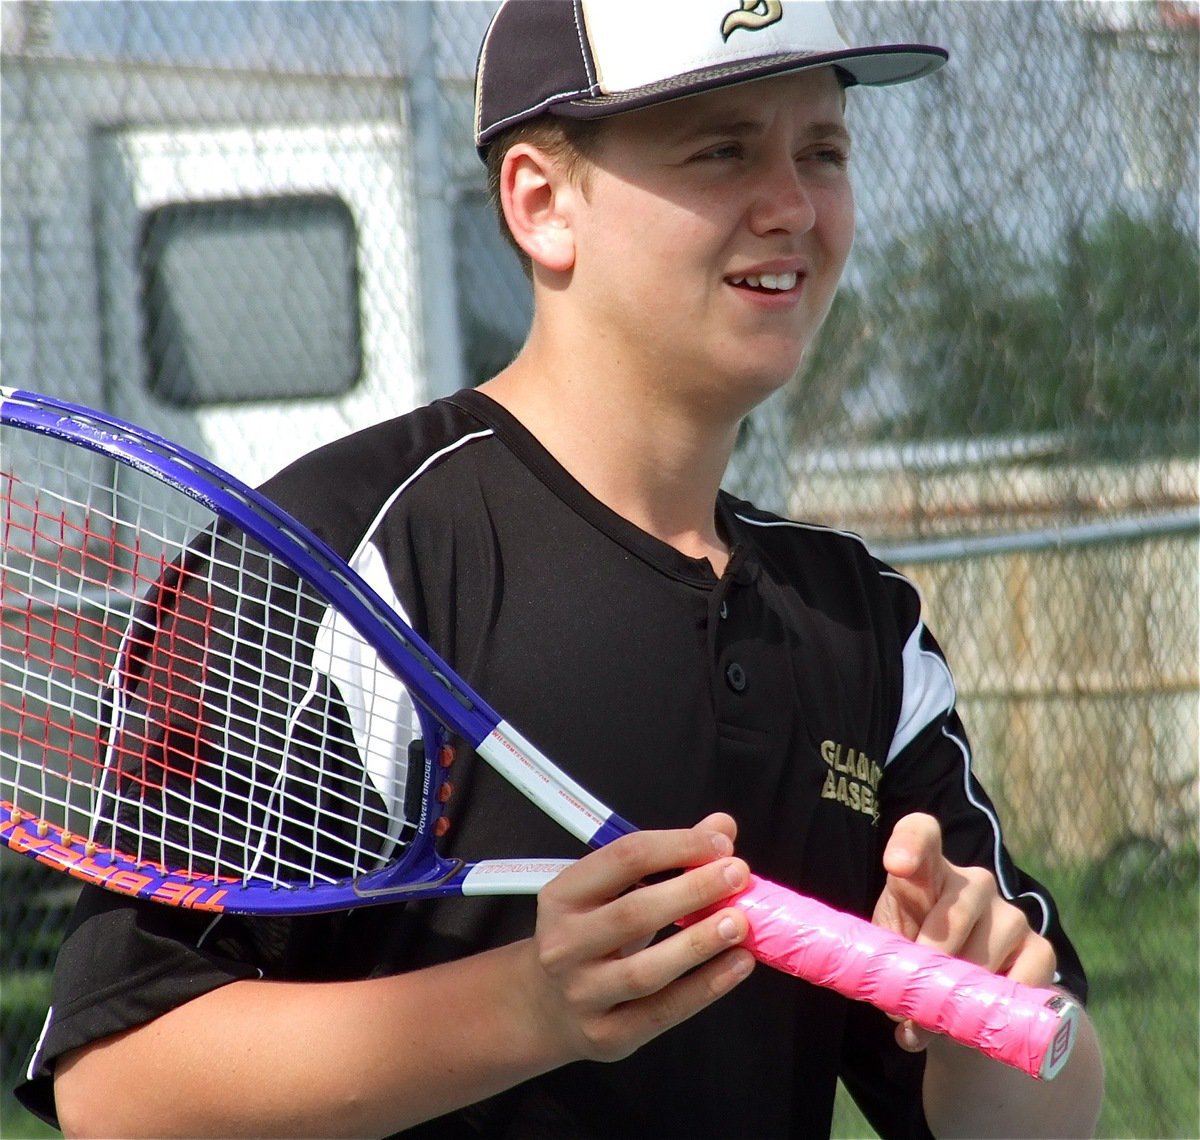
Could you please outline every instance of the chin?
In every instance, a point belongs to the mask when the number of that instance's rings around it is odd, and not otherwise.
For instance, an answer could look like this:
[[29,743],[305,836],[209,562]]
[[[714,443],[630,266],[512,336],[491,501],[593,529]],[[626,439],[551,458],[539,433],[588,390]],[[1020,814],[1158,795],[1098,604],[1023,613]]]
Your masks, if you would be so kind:
[[748,373],[743,369],[737,376],[731,377],[723,389],[722,414],[732,420],[740,420],[785,387],[794,378],[794,370],[783,373],[776,371],[763,371]]
[[[719,418],[740,419],[783,388],[795,377],[803,357],[803,348],[790,341],[784,350],[772,352],[754,352],[744,352],[739,356],[725,355],[721,358],[694,359],[691,368],[681,364],[679,373],[696,378],[705,377],[698,386],[692,388],[692,400],[697,398]],[[738,347],[747,348],[744,341]]]
[[797,352],[757,363],[753,361],[742,361],[738,373],[738,385],[749,393],[757,393],[756,403],[767,398],[787,385],[796,376],[803,358],[803,352]]

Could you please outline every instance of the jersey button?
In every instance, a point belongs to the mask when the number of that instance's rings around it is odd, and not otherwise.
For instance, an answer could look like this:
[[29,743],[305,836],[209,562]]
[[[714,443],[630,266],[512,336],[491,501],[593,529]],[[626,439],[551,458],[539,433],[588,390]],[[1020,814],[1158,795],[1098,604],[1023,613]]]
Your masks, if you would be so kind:
[[731,690],[737,693],[741,693],[747,688],[747,674],[740,664],[733,662],[728,665],[725,672],[726,681]]

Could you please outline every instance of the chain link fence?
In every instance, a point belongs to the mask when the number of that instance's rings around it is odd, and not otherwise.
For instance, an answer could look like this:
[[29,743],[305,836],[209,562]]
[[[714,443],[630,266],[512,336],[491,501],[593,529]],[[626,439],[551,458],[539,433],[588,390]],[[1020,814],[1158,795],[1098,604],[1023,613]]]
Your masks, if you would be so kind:
[[[1197,791],[1200,276],[1197,241],[1200,4],[1171,2],[834,3],[848,34],[944,44],[953,54],[941,75],[890,91],[849,92],[860,235],[844,287],[800,377],[746,422],[730,486],[771,508],[858,532],[918,582],[956,675],[981,774],[1002,809],[1014,851],[1054,885],[1093,978],[1093,1008],[1104,1036],[1110,1087],[1103,1136],[1197,1136]],[[526,280],[496,231],[471,143],[471,71],[492,3],[64,3],[5,2],[1,64],[2,381],[112,408],[257,479],[320,441],[495,372],[520,345],[530,312]],[[0,1036],[6,1096],[45,1013],[50,968],[74,889],[5,853],[0,860]],[[15,1136],[37,1126],[5,1100],[0,1130]],[[839,1114],[841,1136],[863,1127],[850,1112]]]

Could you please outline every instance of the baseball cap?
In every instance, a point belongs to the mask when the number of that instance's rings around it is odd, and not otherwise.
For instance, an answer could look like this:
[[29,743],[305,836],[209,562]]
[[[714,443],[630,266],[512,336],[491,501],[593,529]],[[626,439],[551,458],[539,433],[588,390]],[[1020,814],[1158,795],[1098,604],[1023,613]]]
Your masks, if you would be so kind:
[[949,56],[943,48],[919,44],[849,44],[838,31],[827,5],[817,0],[585,0],[503,0],[482,42],[476,71],[475,142],[482,156],[493,137],[511,126],[546,113],[578,119],[599,118],[741,82],[833,64],[846,75],[845,83],[878,86],[906,82],[938,70]]

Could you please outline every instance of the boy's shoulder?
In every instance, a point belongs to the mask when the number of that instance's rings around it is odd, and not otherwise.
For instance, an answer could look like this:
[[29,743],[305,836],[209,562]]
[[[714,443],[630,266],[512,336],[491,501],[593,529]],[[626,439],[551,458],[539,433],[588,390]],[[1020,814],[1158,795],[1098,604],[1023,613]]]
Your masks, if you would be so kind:
[[470,443],[491,436],[492,428],[460,403],[441,399],[387,420],[381,421],[336,439],[297,458],[263,484],[262,491],[277,504],[329,540],[331,532],[358,531],[383,508],[387,502],[416,477]]
[[726,526],[737,542],[749,544],[760,564],[768,568],[772,576],[820,607],[841,613],[866,609],[878,618],[887,613],[902,626],[911,627],[918,620],[923,605],[916,583],[876,555],[861,535],[826,524],[797,520],[766,510],[722,492],[719,506]]
[[726,523],[738,538],[748,541],[765,551],[809,560],[815,556],[835,557],[839,560],[882,568],[884,564],[877,559],[862,536],[828,524],[791,518],[766,509],[722,491],[719,506]]

